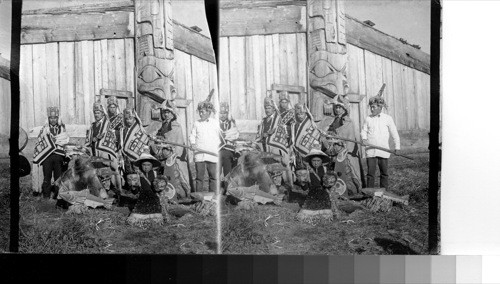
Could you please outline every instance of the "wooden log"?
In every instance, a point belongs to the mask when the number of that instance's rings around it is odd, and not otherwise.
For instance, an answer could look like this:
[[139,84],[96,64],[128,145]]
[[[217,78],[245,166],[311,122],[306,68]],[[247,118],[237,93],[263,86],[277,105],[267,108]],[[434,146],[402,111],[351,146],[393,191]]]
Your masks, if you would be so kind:
[[1,77],[5,79],[10,80],[10,61],[0,56],[0,77]]
[[284,6],[257,6],[241,8],[225,8],[220,10],[220,36],[237,36],[260,35],[283,33],[296,33],[305,32],[306,28],[305,8],[304,5],[297,6],[295,5],[288,5]]
[[88,3],[81,5],[77,6],[73,5],[66,7],[59,7],[39,9],[29,10],[24,10],[22,15],[40,15],[47,14],[54,15],[75,14],[96,13],[100,13],[122,11],[134,12],[134,0],[126,0],[124,1],[103,2],[99,3]]
[[219,5],[220,9],[250,8],[261,7],[268,7],[289,6],[305,6],[305,1],[289,0],[233,0],[221,0]]
[[212,43],[210,38],[203,35],[173,20],[174,45],[175,49],[177,49],[200,58],[211,63],[215,63],[215,58],[213,50]]
[[62,14],[58,15],[46,14],[23,15],[22,19],[21,44],[34,43],[40,43],[70,41],[76,41],[89,40],[134,37],[134,31],[133,12],[121,11],[114,12],[79,14]]
[[60,42],[59,45],[59,75],[60,83],[59,87],[61,112],[61,118],[64,123],[69,123],[75,121],[75,51],[75,43],[69,42]]
[[115,96],[121,98],[130,99],[128,98],[133,98],[133,93],[130,91],[123,90],[105,89],[101,89],[99,92],[100,95],[105,97],[106,98],[110,96]]
[[230,89],[230,82],[229,75],[230,77],[229,60],[229,42],[228,37],[221,37],[219,40],[219,59],[218,66],[220,71],[218,76],[219,82],[220,91],[219,93],[221,102],[227,102],[231,104],[230,100],[231,96]]
[[347,42],[351,44],[370,51],[400,63],[428,74],[430,74],[430,55],[425,53],[420,50],[402,42],[398,39],[392,36],[388,35],[361,22],[349,16],[346,16],[346,28]]

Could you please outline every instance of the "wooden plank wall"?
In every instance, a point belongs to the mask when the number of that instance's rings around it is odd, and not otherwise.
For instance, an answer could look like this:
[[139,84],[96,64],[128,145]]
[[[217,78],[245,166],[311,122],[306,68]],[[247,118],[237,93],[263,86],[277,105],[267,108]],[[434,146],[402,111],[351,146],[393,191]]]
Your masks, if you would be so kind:
[[[61,118],[64,123],[89,125],[93,120],[92,107],[101,88],[110,88],[135,92],[134,57],[134,48],[133,39],[117,39],[115,40],[105,40],[49,43],[45,44],[29,44],[21,46],[21,65],[20,70],[21,92],[21,104],[20,121],[21,127],[28,130],[46,123],[46,107],[51,106],[59,106],[61,110]],[[121,110],[126,106],[126,102],[121,99],[120,104]]]
[[[263,115],[263,100],[272,83],[295,85],[307,87],[307,60],[305,32],[295,34],[281,34],[223,37],[219,40],[220,58],[220,100],[230,102],[231,114],[236,120],[241,121],[242,132],[256,132],[256,126]],[[369,114],[368,103],[368,98],[376,94],[382,85],[386,83],[384,95],[387,101],[388,107],[387,111],[394,119],[399,131],[422,133],[430,129],[430,76],[425,73],[353,45],[348,44],[348,78],[351,93],[367,95],[361,104],[351,104],[351,116],[355,123],[355,128],[358,137],[365,118]],[[296,102],[297,98],[292,98],[292,104]]]
[[2,121],[0,124],[0,134],[10,136],[10,124],[11,102],[11,94],[10,81],[0,76],[0,113],[8,115],[2,115]]
[[[220,75],[220,100],[229,102],[232,116],[239,120],[258,120],[262,118],[264,112],[263,107],[263,102],[267,90],[271,90],[271,84],[299,85],[307,88],[307,67],[306,38],[304,33],[296,34],[282,34],[225,37],[221,37],[219,41]],[[298,101],[298,97],[291,98],[293,104]]]

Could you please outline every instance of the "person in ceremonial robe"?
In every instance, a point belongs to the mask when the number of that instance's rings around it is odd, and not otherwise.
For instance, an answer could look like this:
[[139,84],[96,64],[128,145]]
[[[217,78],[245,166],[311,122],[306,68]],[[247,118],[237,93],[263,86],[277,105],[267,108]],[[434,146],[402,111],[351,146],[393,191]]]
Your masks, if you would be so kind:
[[[63,166],[65,154],[63,145],[69,143],[69,137],[66,132],[66,128],[60,118],[60,112],[58,107],[48,107],[47,111],[48,119],[48,123],[43,126],[38,136],[39,141],[35,149],[34,163],[38,163],[42,165],[43,173],[42,194],[43,198],[50,198],[53,178],[54,182],[60,177],[63,171]],[[54,192],[54,200],[57,196],[57,192]],[[34,192],[35,197],[40,193]],[[43,149],[41,152],[36,148]]]

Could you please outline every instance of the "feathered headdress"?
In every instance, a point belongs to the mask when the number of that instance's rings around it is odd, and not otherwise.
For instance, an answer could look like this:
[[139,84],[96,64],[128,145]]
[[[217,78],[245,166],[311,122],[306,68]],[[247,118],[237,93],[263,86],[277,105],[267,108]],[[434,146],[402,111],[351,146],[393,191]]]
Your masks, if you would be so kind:
[[387,108],[386,102],[385,101],[383,97],[382,97],[386,84],[384,83],[376,96],[370,98],[369,101],[369,105],[378,105]]
[[209,94],[206,100],[203,101],[198,104],[197,110],[199,111],[203,109],[205,109],[213,113],[215,113],[215,108],[212,102],[211,102],[213,94],[214,94],[214,89],[212,89]]

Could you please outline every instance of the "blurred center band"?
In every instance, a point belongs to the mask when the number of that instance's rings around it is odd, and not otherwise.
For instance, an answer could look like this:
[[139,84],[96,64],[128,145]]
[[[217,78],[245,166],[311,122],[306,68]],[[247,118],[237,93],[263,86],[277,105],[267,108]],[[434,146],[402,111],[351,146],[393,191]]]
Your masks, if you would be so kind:
[[[20,245],[24,253],[188,253],[211,254],[217,253],[216,195],[218,182],[218,154],[220,139],[218,78],[211,31],[218,26],[209,28],[204,1],[141,0],[127,1],[92,0],[88,1],[23,1],[22,31],[30,35],[22,39],[20,76],[21,94],[20,125],[28,135],[24,152],[32,165],[31,175],[23,177],[21,199],[21,226],[25,233]],[[28,166],[22,174],[29,175]]]

